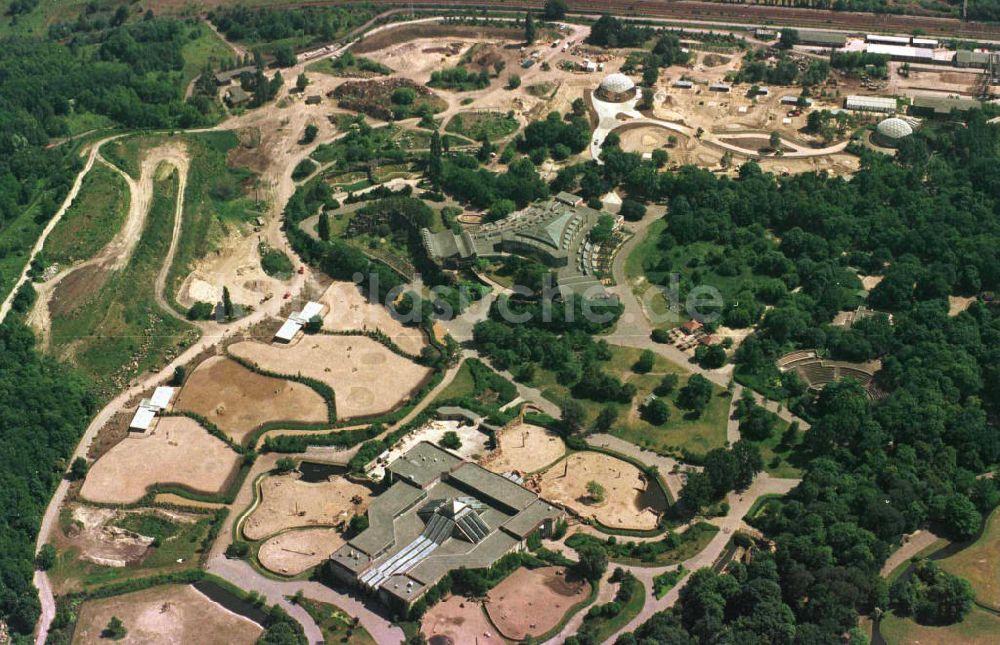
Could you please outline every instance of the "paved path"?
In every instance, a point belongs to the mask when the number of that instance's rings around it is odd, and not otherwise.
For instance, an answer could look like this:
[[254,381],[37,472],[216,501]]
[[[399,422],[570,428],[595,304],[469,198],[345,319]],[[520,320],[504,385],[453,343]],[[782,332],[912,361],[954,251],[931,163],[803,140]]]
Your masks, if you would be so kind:
[[723,553],[733,533],[744,526],[743,518],[756,500],[762,495],[775,494],[785,494],[799,484],[799,480],[773,478],[766,474],[759,474],[749,489],[741,493],[730,493],[727,497],[727,501],[730,505],[730,511],[724,518],[712,518],[709,522],[721,529],[704,549],[696,555],[682,563],[687,572],[670,591],[657,601],[653,595],[653,577],[667,571],[676,570],[677,564],[661,568],[649,567],[622,567],[632,572],[647,587],[647,601],[640,613],[629,623],[604,642],[612,643],[623,633],[632,632],[658,612],[672,607],[678,599],[680,590],[686,584],[691,572],[706,567],[711,567]]
[[939,537],[931,531],[925,529],[921,529],[903,537],[907,541],[903,544],[887,558],[880,572],[881,577],[887,577],[899,566],[903,564],[915,556],[921,551],[933,544]]

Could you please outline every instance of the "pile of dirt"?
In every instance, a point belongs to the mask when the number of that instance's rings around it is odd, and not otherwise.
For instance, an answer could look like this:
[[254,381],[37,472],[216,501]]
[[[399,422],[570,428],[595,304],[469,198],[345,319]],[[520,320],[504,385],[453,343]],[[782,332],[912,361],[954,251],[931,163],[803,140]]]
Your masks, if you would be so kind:
[[349,81],[340,85],[328,95],[338,100],[339,107],[363,113],[374,118],[387,121],[393,118],[391,97],[397,89],[405,87],[413,90],[416,96],[412,107],[414,111],[422,104],[429,105],[433,112],[442,111],[446,106],[445,102],[426,87],[406,78],[379,78],[381,79]]

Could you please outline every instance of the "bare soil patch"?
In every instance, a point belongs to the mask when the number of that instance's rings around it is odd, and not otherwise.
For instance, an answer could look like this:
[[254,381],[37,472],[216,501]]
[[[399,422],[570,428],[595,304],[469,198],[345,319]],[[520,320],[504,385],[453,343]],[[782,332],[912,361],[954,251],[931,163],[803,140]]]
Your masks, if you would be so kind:
[[616,130],[620,137],[622,150],[642,154],[651,152],[656,149],[667,147],[669,137],[673,134],[677,138],[682,136],[666,128],[653,125],[635,125]]
[[506,28],[468,25],[446,25],[422,23],[423,24],[407,25],[392,29],[386,29],[365,38],[353,46],[351,50],[356,53],[364,53],[373,52],[415,39],[435,39],[458,38],[474,40],[483,40],[500,38],[515,40],[523,38],[523,32],[513,28]]
[[345,542],[339,530],[332,528],[313,528],[284,532],[269,539],[259,548],[258,559],[265,568],[280,575],[295,576],[322,563]]
[[952,296],[948,296],[949,304],[949,309],[948,316],[956,316],[960,313],[968,309],[977,298],[974,296],[970,297]]
[[498,449],[483,462],[484,466],[494,472],[504,472],[517,471],[521,473],[531,473],[539,470],[558,460],[566,452],[565,443],[557,434],[545,428],[530,424],[521,424],[505,430],[497,437]]
[[217,356],[204,360],[188,378],[175,404],[176,409],[193,412],[203,416],[220,428],[235,441],[242,442],[245,436],[266,422],[277,421],[323,422],[328,420],[327,404],[321,395],[304,384],[260,375],[223,356]]
[[228,349],[234,355],[254,363],[271,372],[291,375],[298,374],[324,382],[335,389],[337,416],[343,418],[374,415],[390,411],[403,403],[430,374],[430,370],[394,353],[383,345],[367,337],[316,335],[305,337],[292,346],[280,346],[251,341],[236,343]]
[[475,642],[479,645],[503,645],[505,641],[490,624],[480,605],[461,596],[453,595],[435,605],[425,614],[421,624],[421,630],[428,638],[429,645],[464,645]]
[[349,520],[352,516],[366,512],[372,493],[368,487],[350,481],[340,476],[334,476],[324,482],[310,483],[302,481],[298,473],[266,477],[261,483],[261,498],[259,503],[243,524],[242,531],[248,539],[259,540],[289,528],[316,526],[335,526]]
[[111,274],[109,270],[98,265],[87,265],[71,272],[57,284],[48,305],[50,317],[66,317],[75,310],[91,296],[99,291],[107,281]]
[[376,329],[387,336],[404,351],[417,356],[426,345],[424,335],[419,329],[404,326],[401,322],[393,318],[388,309],[382,305],[369,302],[354,283],[334,281],[318,301],[328,306],[328,312],[324,318],[324,328],[333,331],[369,330]]
[[[666,508],[646,508],[641,500],[647,488],[646,477],[638,468],[629,463],[602,453],[586,451],[572,454],[549,469],[541,476],[541,495],[547,499],[565,506],[583,517],[592,518],[609,527],[625,529],[648,530],[657,527],[659,513]],[[595,481],[605,489],[605,499],[599,503],[592,502],[586,488],[589,481]]]
[[180,645],[189,643],[231,645],[255,643],[264,631],[260,625],[217,604],[189,585],[169,585],[149,588],[145,590],[98,600],[87,601],[81,605],[73,640],[75,644],[109,642],[100,635],[113,615],[119,617],[127,630],[127,636],[116,642],[125,645],[155,643],[159,644]]
[[221,493],[239,465],[239,456],[222,441],[211,435],[195,421],[186,417],[164,417],[159,419],[153,431],[148,436],[127,436],[93,464],[82,486],[81,495],[84,499],[100,503],[132,503],[143,497],[150,486],[158,483],[179,485],[194,491],[212,494]]
[[66,547],[78,549],[80,559],[103,566],[122,567],[139,562],[146,554],[153,541],[151,537],[135,535],[111,525],[121,514],[116,509],[95,507],[80,505],[71,505],[70,510],[72,522],[63,535],[66,539]]
[[556,626],[564,615],[576,604],[583,601],[589,595],[589,584],[584,580],[573,577],[565,567],[544,567],[532,570],[524,568],[518,569],[489,592],[485,608],[490,618],[504,637],[518,641],[530,636],[539,636]]

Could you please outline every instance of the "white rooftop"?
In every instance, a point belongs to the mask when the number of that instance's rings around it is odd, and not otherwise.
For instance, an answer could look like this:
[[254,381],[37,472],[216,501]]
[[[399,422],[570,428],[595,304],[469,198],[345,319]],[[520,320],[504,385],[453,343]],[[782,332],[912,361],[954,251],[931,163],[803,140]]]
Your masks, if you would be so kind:
[[619,94],[632,90],[635,86],[634,80],[625,75],[617,72],[609,75],[602,80],[600,87],[607,92]]
[[129,427],[132,430],[138,430],[145,431],[149,429],[155,416],[154,410],[141,406],[137,408]]
[[275,335],[275,339],[286,342],[290,342],[294,337],[302,328],[303,325],[296,321],[291,319],[284,322]]
[[175,390],[175,388],[167,386],[158,386],[155,390],[149,402],[150,407],[159,410],[165,409],[170,403],[173,397]]

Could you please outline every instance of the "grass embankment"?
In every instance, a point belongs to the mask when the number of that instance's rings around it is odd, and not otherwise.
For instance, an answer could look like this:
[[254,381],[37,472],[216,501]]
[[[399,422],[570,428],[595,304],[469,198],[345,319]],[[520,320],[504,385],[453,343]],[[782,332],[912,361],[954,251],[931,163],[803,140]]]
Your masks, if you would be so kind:
[[[154,284],[170,245],[178,187],[177,172],[171,169],[169,176],[158,176],[153,185],[153,197],[145,226],[132,258],[126,267],[110,275],[96,290],[83,294],[63,311],[53,313],[51,339],[55,353],[77,365],[93,379],[101,396],[109,396],[140,374],[159,368],[195,338],[194,328],[159,309],[155,301]],[[73,298],[76,294],[68,293],[65,298]]]
[[566,545],[575,549],[583,547],[595,547],[603,549],[613,563],[631,566],[654,566],[659,567],[682,563],[702,551],[719,531],[718,527],[704,522],[698,522],[682,533],[669,533],[663,540],[638,542],[612,537],[604,541],[588,533],[575,533],[566,540]]
[[936,562],[942,569],[969,581],[974,591],[976,602],[984,606],[1000,611],[1000,560],[996,557],[1000,550],[1000,510],[995,509],[987,519],[985,528],[982,535],[974,544],[955,554]]
[[963,645],[992,645],[996,643],[1000,632],[1000,617],[975,606],[962,622],[947,626],[929,626],[921,625],[908,618],[900,618],[889,612],[881,619],[880,630],[886,642],[891,645],[901,645],[915,643],[922,645],[953,645],[959,643]]
[[58,590],[68,585],[79,590],[90,590],[114,583],[134,580],[139,578],[185,570],[196,564],[200,556],[210,545],[210,531],[217,520],[214,514],[206,514],[203,518],[191,523],[171,522],[156,515],[145,513],[132,513],[117,521],[116,525],[157,540],[140,562],[123,567],[111,567],[103,566],[81,559],[79,551],[74,547],[59,552],[54,567],[48,572]]
[[344,643],[348,645],[376,645],[375,639],[361,625],[355,625],[352,617],[339,608],[331,604],[310,599],[304,598],[296,601],[316,622],[320,629],[327,644]]
[[234,226],[247,225],[261,214],[261,208],[247,186],[252,183],[253,175],[246,167],[232,167],[227,160],[228,154],[241,144],[236,134],[228,131],[193,134],[136,136],[116,141],[104,147],[104,156],[135,178],[139,178],[141,160],[147,151],[161,144],[175,144],[185,146],[190,160],[183,209],[183,221],[174,260],[169,270],[166,283],[165,297],[180,312],[176,299],[179,287],[198,261],[217,249],[221,240],[231,233]]
[[[684,410],[675,406],[676,392],[686,385],[690,372],[660,356],[656,357],[652,371],[645,374],[636,374],[631,370],[642,352],[638,349],[612,346],[612,359],[600,365],[605,372],[637,386],[637,393],[630,404],[576,399],[584,406],[587,425],[592,424],[605,406],[614,407],[620,414],[610,433],[634,444],[662,453],[686,451],[699,454],[725,445],[730,396],[728,391],[713,385],[713,395],[708,405],[699,417],[693,418]],[[664,397],[670,409],[669,419],[662,425],[652,425],[640,417],[639,407],[644,399],[657,387],[665,374],[676,374],[679,380],[675,391]],[[570,390],[559,382],[556,373],[538,369],[530,384],[542,390],[544,396],[558,405],[572,397]]]
[[46,240],[43,251],[46,262],[65,265],[92,257],[111,240],[124,221],[129,207],[129,191],[124,179],[115,171],[100,163],[96,163],[84,179],[76,199],[60,220]]
[[[592,607],[585,618],[580,628],[580,634],[588,634],[592,643],[603,643],[630,622],[641,612],[646,600],[646,591],[644,585],[635,578],[628,575],[622,583],[613,603]],[[619,611],[608,614],[604,613],[616,607]]]

